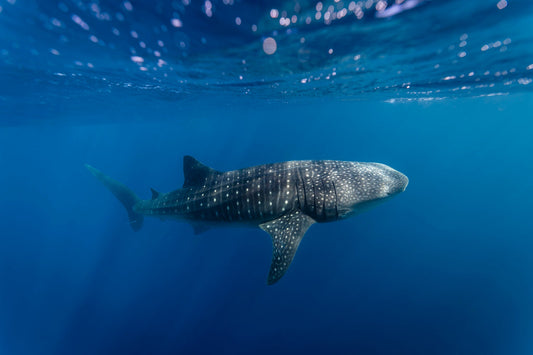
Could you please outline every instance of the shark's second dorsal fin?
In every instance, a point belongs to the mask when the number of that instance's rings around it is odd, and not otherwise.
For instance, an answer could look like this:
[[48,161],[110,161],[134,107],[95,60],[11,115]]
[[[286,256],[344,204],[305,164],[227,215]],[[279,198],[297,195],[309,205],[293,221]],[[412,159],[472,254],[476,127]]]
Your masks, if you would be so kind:
[[276,283],[286,272],[293,259],[299,245],[308,228],[316,221],[299,210],[295,210],[274,220],[260,224],[259,227],[271,235],[273,246],[273,253],[272,260],[267,282],[270,285]]
[[184,179],[184,183],[183,187],[189,187],[203,185],[206,181],[209,176],[221,174],[222,173],[209,167],[201,163],[197,160],[191,156],[186,155],[183,159]]
[[159,192],[152,188],[150,188],[150,189],[152,193],[152,200],[154,200],[158,198],[160,194]]

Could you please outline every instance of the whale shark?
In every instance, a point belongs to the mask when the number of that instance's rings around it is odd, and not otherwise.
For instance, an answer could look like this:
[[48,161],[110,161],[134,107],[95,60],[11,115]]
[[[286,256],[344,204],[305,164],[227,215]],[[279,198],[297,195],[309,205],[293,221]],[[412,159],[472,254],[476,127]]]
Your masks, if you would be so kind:
[[185,221],[191,224],[196,235],[214,227],[227,225],[259,227],[271,236],[273,247],[272,259],[267,281],[269,285],[276,283],[285,274],[293,259],[300,243],[308,228],[315,223],[333,222],[353,216],[389,199],[405,190],[409,180],[405,175],[384,164],[376,163],[327,160],[313,160],[291,161],[263,165],[225,172],[213,169],[190,156],[184,156],[183,161],[184,183],[182,188],[168,193],[161,193],[153,189],[151,199],[142,200],[132,190],[86,163],[87,169],[113,193],[127,211],[131,228],[136,231],[140,230],[145,216]]

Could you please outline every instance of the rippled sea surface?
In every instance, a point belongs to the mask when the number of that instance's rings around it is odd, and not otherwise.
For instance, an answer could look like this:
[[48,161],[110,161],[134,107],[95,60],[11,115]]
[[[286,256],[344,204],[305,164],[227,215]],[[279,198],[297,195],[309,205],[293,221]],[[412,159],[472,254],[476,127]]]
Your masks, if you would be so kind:
[[57,1],[7,0],[0,3],[0,68],[3,79],[0,95],[5,110],[7,106],[28,115],[21,107],[31,105],[47,114],[56,115],[59,105],[74,109],[94,110],[100,100],[113,94],[120,101],[129,96],[140,96],[153,102],[200,101],[205,95],[238,97],[247,96],[278,101],[332,97],[350,100],[376,99],[386,101],[425,100],[505,94],[531,90],[533,73],[533,5],[528,1],[425,1],[421,0],[389,1],[204,1]]
[[[53,354],[312,354],[533,355],[533,158],[533,2],[524,0],[371,0],[363,1],[249,0],[0,0],[0,355]],[[151,197],[150,187],[166,193],[184,185],[182,156],[190,154],[215,170],[226,171],[273,162],[308,159],[328,159],[385,163],[407,175],[410,181],[406,191],[372,210],[344,221],[312,225],[306,234],[286,275],[272,287],[265,284],[272,255],[272,241],[260,228],[215,228],[196,236],[189,224],[146,218],[142,231],[132,232],[122,205],[83,167],[87,162],[124,184],[145,200]]]

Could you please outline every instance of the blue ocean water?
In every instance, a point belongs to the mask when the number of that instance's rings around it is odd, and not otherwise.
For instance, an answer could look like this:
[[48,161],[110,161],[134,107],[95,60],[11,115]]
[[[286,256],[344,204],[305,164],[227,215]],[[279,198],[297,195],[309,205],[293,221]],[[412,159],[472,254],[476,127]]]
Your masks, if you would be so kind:
[[[0,0],[0,321],[0,354],[301,354],[533,354],[533,224],[532,218],[533,175],[533,8],[529,1],[400,1],[215,1]],[[187,154],[220,171],[267,163],[303,159],[328,159],[383,162],[406,174],[411,181],[406,191],[392,200],[352,219],[310,227],[287,274],[274,286],[265,285],[272,249],[270,237],[260,229],[216,228],[195,237],[189,224],[147,219],[141,232],[132,232],[122,205],[83,168],[87,162],[127,185],[143,198],[150,198],[150,186],[166,193],[183,185],[182,157]]]

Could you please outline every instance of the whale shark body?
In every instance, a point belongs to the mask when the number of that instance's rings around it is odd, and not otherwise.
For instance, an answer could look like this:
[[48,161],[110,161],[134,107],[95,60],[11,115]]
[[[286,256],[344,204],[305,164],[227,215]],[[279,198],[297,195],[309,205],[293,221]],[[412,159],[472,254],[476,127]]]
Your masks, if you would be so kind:
[[144,216],[181,220],[191,223],[196,235],[214,226],[237,225],[259,227],[272,236],[273,246],[273,255],[267,282],[273,285],[285,274],[307,229],[313,224],[341,220],[363,211],[405,190],[409,180],[405,175],[383,164],[324,160],[291,161],[264,165],[226,172],[217,171],[201,163],[190,156],[184,156],[183,163],[185,181],[183,188],[167,193],[160,193],[153,189],[151,200],[141,200],[127,187],[86,164],[87,169],[96,177],[114,194],[127,210],[131,227],[137,232],[142,226]]

